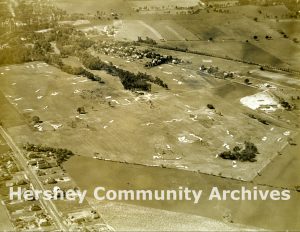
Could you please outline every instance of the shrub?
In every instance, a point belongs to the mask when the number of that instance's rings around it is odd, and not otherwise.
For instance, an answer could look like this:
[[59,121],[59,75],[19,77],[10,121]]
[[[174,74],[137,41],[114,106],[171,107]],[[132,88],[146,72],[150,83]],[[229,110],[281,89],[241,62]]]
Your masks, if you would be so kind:
[[216,108],[211,104],[207,104],[207,108],[212,110]]

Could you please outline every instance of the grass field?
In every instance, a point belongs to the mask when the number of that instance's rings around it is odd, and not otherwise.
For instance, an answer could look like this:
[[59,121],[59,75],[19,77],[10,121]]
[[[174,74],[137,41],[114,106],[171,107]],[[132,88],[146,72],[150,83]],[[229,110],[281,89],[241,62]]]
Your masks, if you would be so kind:
[[[64,165],[68,172],[81,188],[88,189],[88,196],[93,198],[92,194],[96,186],[102,186],[108,189],[113,189],[117,190],[124,189],[176,189],[180,186],[188,187],[192,189],[202,189],[204,194],[199,204],[194,204],[190,201],[128,201],[125,203],[141,206],[201,216],[223,221],[225,213],[231,214],[234,225],[239,224],[243,224],[252,227],[257,227],[269,230],[278,230],[285,229],[296,230],[299,226],[299,213],[295,210],[289,210],[299,204],[300,199],[299,194],[295,191],[291,191],[291,200],[287,201],[274,201],[270,200],[264,201],[235,201],[231,200],[221,201],[210,201],[206,199],[212,187],[216,186],[221,190],[233,190],[240,189],[242,185],[249,189],[258,185],[248,182],[243,182],[207,175],[176,170],[137,166],[95,160],[87,157],[74,157]],[[135,211],[131,208],[138,208],[127,206],[128,210],[128,215],[133,215]],[[116,214],[113,221],[117,221],[125,216]],[[275,188],[264,186],[258,186],[259,189],[270,190]],[[98,202],[96,207],[100,209],[103,207],[102,202]],[[113,206],[115,202],[104,202],[105,205],[109,204]],[[119,200],[116,204],[123,203]],[[214,226],[213,220],[210,226]]]
[[95,14],[98,11],[110,11],[115,10],[118,12],[130,12],[131,8],[129,4],[128,4],[123,0],[118,0],[102,1],[88,0],[84,2],[84,7],[77,7],[82,4],[82,1],[78,0],[53,0],[53,4],[60,8],[65,10],[69,13],[91,13]]
[[[5,74],[1,81],[1,90],[19,113],[30,123],[33,116],[39,116],[42,121],[39,131],[26,125],[22,126],[12,127],[8,130],[20,144],[27,142],[40,143],[56,147],[65,147],[80,155],[91,157],[96,154],[101,157],[115,160],[140,163],[150,165],[162,165],[180,169],[191,170],[234,178],[249,180],[253,179],[261,169],[265,167],[286,142],[287,137],[282,134],[288,129],[276,125],[264,125],[252,119],[245,115],[249,110],[240,104],[239,99],[258,92],[257,89],[234,83],[213,79],[201,78],[195,73],[178,66],[165,65],[162,69],[157,68],[149,70],[150,74],[161,77],[169,86],[171,91],[162,90],[155,87],[153,93],[142,96],[138,96],[130,92],[121,90],[119,80],[102,72],[97,73],[106,81],[105,86],[94,83],[83,78],[65,74],[54,68],[43,63],[27,63],[29,64],[10,66],[9,72],[4,69]],[[257,145],[260,152],[257,163],[239,163],[239,168],[233,168],[231,161],[226,161],[216,158],[216,154],[225,150],[225,146],[232,147],[245,141],[252,141]],[[116,58],[108,57],[101,57],[135,72],[143,69],[142,64],[125,63]],[[99,96],[95,99],[80,96],[81,92],[98,89]],[[76,111],[81,106],[85,107],[87,114],[79,116]],[[213,104],[217,110],[213,111],[206,108],[206,104]],[[115,107],[108,107],[108,101],[114,103]],[[280,142],[273,143],[280,138]],[[24,89],[25,82],[28,87]],[[294,130],[289,130],[292,135]]]

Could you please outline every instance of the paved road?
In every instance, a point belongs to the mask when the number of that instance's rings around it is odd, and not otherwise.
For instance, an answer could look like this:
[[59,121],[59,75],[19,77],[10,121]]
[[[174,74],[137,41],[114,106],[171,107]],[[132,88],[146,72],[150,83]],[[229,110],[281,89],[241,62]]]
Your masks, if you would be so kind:
[[[14,153],[15,157],[22,167],[27,175],[34,189],[45,190],[43,185],[40,181],[37,176],[30,168],[27,164],[27,161],[22,152],[16,145],[13,141],[12,139],[7,133],[1,125],[0,127],[0,133],[6,141],[9,146]],[[48,213],[52,218],[59,229],[63,231],[68,231],[68,227],[65,224],[62,219],[62,215],[61,215],[52,201],[47,201],[41,198],[40,197],[40,201],[43,206]]]

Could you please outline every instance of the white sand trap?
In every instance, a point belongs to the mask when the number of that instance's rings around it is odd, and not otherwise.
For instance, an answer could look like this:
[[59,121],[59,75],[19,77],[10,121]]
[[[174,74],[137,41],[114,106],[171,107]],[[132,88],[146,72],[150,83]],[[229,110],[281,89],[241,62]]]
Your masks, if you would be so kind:
[[116,100],[111,100],[111,102],[113,102],[119,105],[120,103]]
[[188,167],[183,165],[177,165],[176,168],[183,169],[188,169]]
[[43,131],[43,127],[41,125],[37,124],[33,126],[38,129],[38,131],[42,132]]
[[51,93],[52,96],[54,96],[58,95],[58,92],[55,92]]
[[[191,118],[191,120],[197,122],[195,121],[199,121],[197,120],[198,116],[199,115],[195,115],[195,116]],[[192,111],[188,110],[189,111],[191,111],[187,113],[189,113]]]
[[14,99],[14,101],[20,101],[24,98],[22,97]]
[[278,102],[266,92],[262,92],[250,96],[246,96],[246,97],[240,99],[241,104],[242,104],[247,107],[254,110],[260,109],[269,112],[276,111],[280,106]]
[[153,155],[153,159],[155,160],[158,159],[162,159],[162,156],[158,155]]
[[62,127],[62,124],[49,124],[56,130]]
[[[182,85],[183,83],[183,82],[176,79],[173,79],[173,81],[176,81],[178,85]],[[167,73],[166,71],[165,73]]]
[[38,96],[37,99],[39,99],[39,100],[43,98],[43,96]]
[[262,141],[266,141],[267,139],[267,137],[263,137],[262,140]]
[[178,141],[182,143],[192,143],[195,141],[187,139],[186,136],[180,136],[179,138],[178,136]]
[[73,26],[77,26],[82,25],[90,24],[90,21],[88,20],[76,20],[73,24]]
[[237,162],[236,161],[232,161],[232,167],[235,168],[237,167]]
[[147,123],[142,124],[142,126],[149,126],[155,124],[151,122],[147,122]]
[[165,121],[163,122],[167,123],[180,122],[184,120],[182,119],[173,119],[171,120]]
[[195,134],[190,133],[189,135],[195,138],[200,141],[203,141],[203,138],[200,137],[195,135]]
[[230,150],[230,146],[226,143],[224,143],[223,146],[224,147],[229,150]]
[[288,136],[290,135],[290,131],[287,131],[283,133],[283,135]]
[[174,73],[170,72],[164,71],[162,72],[168,75],[172,75]]
[[31,112],[35,110],[31,109],[25,109],[22,111],[27,112]]

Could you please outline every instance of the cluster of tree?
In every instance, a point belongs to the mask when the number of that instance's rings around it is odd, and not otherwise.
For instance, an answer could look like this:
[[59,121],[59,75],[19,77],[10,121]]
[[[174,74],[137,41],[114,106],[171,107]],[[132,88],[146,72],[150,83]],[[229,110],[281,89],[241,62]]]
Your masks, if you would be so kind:
[[28,143],[23,146],[23,147],[26,151],[30,152],[43,153],[47,153],[48,155],[52,154],[55,158],[58,164],[59,165],[66,161],[72,156],[75,154],[71,151],[67,149],[58,148],[54,148],[46,146],[40,145],[36,145]]
[[145,73],[140,73],[140,72],[136,74],[126,70],[124,70],[115,66],[111,63],[107,63],[102,61],[98,58],[91,55],[87,53],[83,53],[81,56],[81,60],[84,66],[89,69],[94,70],[103,70],[107,72],[109,74],[114,76],[118,76],[120,78],[121,82],[125,89],[134,91],[138,90],[147,91],[151,91],[151,86],[152,85],[147,82],[151,82],[161,86],[167,89],[169,87],[162,80],[157,77],[155,78]]
[[9,64],[18,64],[32,61],[32,49],[30,48],[25,47],[21,45],[17,45],[19,46],[15,46],[1,49],[0,52],[0,65]]
[[47,63],[53,65],[57,67],[64,72],[65,72],[72,75],[78,75],[83,76],[93,81],[96,81],[102,84],[104,83],[100,77],[96,75],[82,67],[75,67],[68,65],[64,64],[61,59],[59,55],[57,55],[51,54],[53,55],[49,55],[45,56],[43,60]]
[[[169,87],[162,80],[157,77],[154,78],[149,75],[142,73],[135,74],[131,72],[118,68],[110,63],[108,64],[93,56],[84,51],[95,44],[93,41],[87,39],[82,32],[78,31],[72,27],[67,26],[58,29],[51,32],[50,38],[55,40],[58,48],[66,55],[74,55],[79,56],[83,64],[87,69],[96,70],[103,70],[112,75],[119,77],[125,89],[131,90],[136,91],[134,90],[151,91],[151,84],[147,83],[150,82],[159,85],[166,89]],[[101,78],[81,67],[77,67],[75,68],[64,64],[56,57],[50,56],[50,63],[58,65],[61,70],[70,74],[77,75],[82,75],[94,81],[102,82]],[[49,58],[48,61],[49,64]]]
[[265,125],[269,125],[269,122],[265,119],[258,117],[253,114],[247,114],[250,118],[254,119]]
[[280,98],[279,101],[280,105],[286,110],[288,111],[292,111],[295,107],[295,106],[291,104],[282,98]]
[[60,69],[64,72],[68,73],[68,74],[84,76],[93,81],[96,81],[102,84],[104,83],[100,77],[85,69],[81,67],[74,67],[64,64],[60,66]]
[[209,74],[215,77],[216,78],[223,79],[232,78],[230,79],[234,78],[234,74],[235,73],[231,72],[220,71],[218,67],[216,66],[212,66],[206,67],[205,65],[201,65],[199,71],[200,69],[200,72]]
[[245,142],[244,144],[244,148],[238,147],[240,146],[235,146],[232,150],[223,152],[219,154],[219,157],[223,159],[236,160],[244,162],[246,161],[255,162],[256,160],[256,155],[259,154],[257,147],[252,143],[250,142]]
[[142,39],[139,35],[137,42],[144,43],[152,45],[156,45],[158,43],[156,41],[148,37],[145,38],[147,39]]
[[178,63],[180,62],[179,59],[175,58],[174,57],[174,60],[172,56],[163,56],[157,53],[152,52],[148,51],[150,52],[146,52],[145,57],[151,59],[151,61],[146,63],[145,66],[146,67],[153,67],[168,63],[175,62],[173,63]]
[[39,40],[34,42],[34,45],[32,49],[32,60],[44,60],[44,57],[50,52],[52,52],[52,48],[51,44],[47,41],[43,40]]
[[[15,64],[28,62],[35,61],[44,61],[49,54],[53,50],[49,39],[46,35],[42,34],[32,33],[25,34],[19,33],[14,33],[12,39],[9,38],[9,46],[1,50],[0,55],[0,64]],[[19,39],[23,36],[26,37],[26,42]]]

